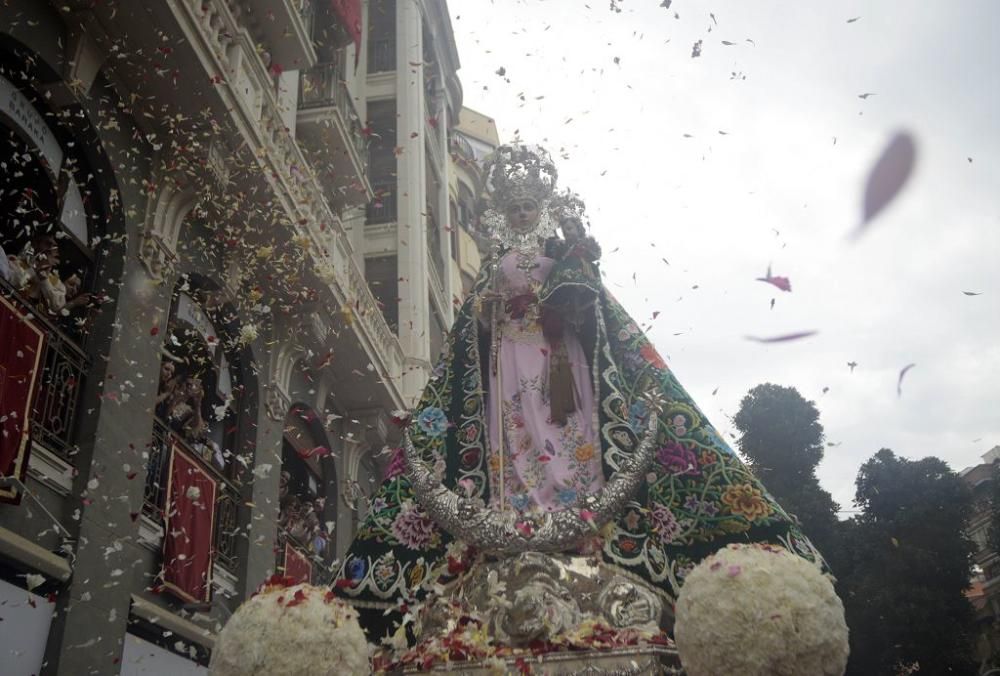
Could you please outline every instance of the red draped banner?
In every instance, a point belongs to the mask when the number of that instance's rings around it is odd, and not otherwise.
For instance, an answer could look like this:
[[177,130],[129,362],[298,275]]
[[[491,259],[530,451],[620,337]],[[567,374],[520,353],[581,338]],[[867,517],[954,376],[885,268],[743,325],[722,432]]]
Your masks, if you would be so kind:
[[211,597],[211,581],[213,554],[213,532],[217,485],[211,475],[194,459],[183,452],[175,440],[171,440],[171,456],[166,498],[166,512],[164,517],[163,578],[164,588],[188,602],[208,602]]
[[[45,337],[43,331],[29,321],[23,313],[6,298],[0,296],[0,477],[14,477],[23,481],[27,469],[29,452],[29,425]],[[22,495],[17,487],[0,488],[0,501],[18,503]]]
[[284,552],[284,576],[292,579],[297,583],[311,583],[311,576],[312,566],[307,556],[286,542]]
[[357,67],[359,56],[362,36],[361,17],[361,4],[360,0],[331,0],[333,10],[355,45],[355,67]]

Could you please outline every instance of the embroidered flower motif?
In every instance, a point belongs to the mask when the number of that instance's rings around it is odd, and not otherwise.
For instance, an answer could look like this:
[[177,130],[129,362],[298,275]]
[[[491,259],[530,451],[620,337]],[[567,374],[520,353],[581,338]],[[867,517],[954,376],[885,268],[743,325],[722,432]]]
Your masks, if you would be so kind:
[[699,457],[699,464],[703,466],[711,465],[716,463],[717,459],[715,454],[707,450],[703,450]]
[[630,510],[624,518],[624,523],[630,531],[634,531],[638,530],[641,518],[638,512],[634,510]]
[[558,491],[557,497],[560,503],[564,505],[572,505],[577,499],[578,494],[576,490],[572,488],[565,488]]
[[691,449],[676,442],[669,442],[657,451],[657,461],[670,473],[676,475],[699,475],[697,457]]
[[647,403],[641,399],[633,402],[629,408],[628,415],[629,425],[638,433],[644,428],[649,416],[649,407]]
[[461,458],[463,468],[471,468],[476,466],[479,462],[481,455],[481,450],[477,448],[472,448],[462,453]]
[[383,587],[391,583],[394,579],[396,575],[396,564],[394,559],[389,557],[381,557],[372,569],[372,576],[376,584]]
[[574,454],[577,461],[581,463],[585,463],[591,460],[594,456],[595,451],[592,443],[587,443],[577,447]]
[[388,480],[404,474],[406,467],[406,459],[402,448],[397,448],[393,453],[383,479],[383,481],[388,481]]
[[392,527],[393,534],[401,544],[413,549],[423,549],[430,545],[435,538],[434,524],[428,516],[411,501],[403,502],[402,509],[393,522]]
[[429,436],[435,438],[443,436],[446,432],[448,428],[448,422],[447,417],[444,411],[437,407],[427,407],[421,411],[417,419],[417,424],[422,431]]
[[669,545],[680,532],[681,527],[672,511],[667,507],[661,504],[655,504],[653,508],[650,512],[650,520],[653,526],[654,531],[658,533],[662,542]]
[[387,509],[388,505],[387,501],[383,497],[379,496],[374,499],[371,505],[370,511],[373,513],[377,513]]
[[642,356],[649,364],[658,369],[667,369],[667,364],[666,363],[654,348],[652,344],[647,342],[641,347],[640,352]]
[[721,499],[734,515],[742,516],[750,522],[770,514],[772,510],[762,496],[761,491],[747,483],[740,485],[732,485],[727,488]]
[[687,425],[686,427],[687,420],[684,415],[678,414],[673,416],[670,423],[673,428],[674,432],[677,436],[684,436],[687,432]]
[[695,495],[689,495],[685,500],[684,505],[684,509],[698,515],[713,516],[718,513],[718,506],[712,502],[699,500]]
[[521,493],[520,493],[509,496],[509,501],[512,507],[518,511],[525,511],[528,507],[530,503],[530,499],[528,495]]

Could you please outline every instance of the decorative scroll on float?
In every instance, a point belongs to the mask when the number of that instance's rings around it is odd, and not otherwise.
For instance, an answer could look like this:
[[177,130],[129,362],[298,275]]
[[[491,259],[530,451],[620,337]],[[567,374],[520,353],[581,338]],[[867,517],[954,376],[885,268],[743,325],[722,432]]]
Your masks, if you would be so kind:
[[171,439],[169,474],[165,501],[163,561],[162,577],[164,589],[189,602],[207,602],[211,600],[211,579],[214,554],[213,541],[215,506],[218,486],[215,479],[193,458],[183,451],[176,440]]
[[[0,477],[10,477],[24,481],[30,450],[30,420],[39,374],[45,338],[44,332],[32,323],[25,314],[5,298],[0,297]],[[20,503],[21,492],[14,486],[0,489],[0,502]]]

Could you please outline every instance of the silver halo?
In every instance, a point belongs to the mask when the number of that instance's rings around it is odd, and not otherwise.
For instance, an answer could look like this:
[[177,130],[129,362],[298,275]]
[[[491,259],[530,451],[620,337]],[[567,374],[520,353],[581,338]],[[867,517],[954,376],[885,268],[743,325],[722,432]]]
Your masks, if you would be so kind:
[[[657,426],[657,414],[651,413],[647,430],[636,451],[626,455],[622,466],[599,492],[582,499],[579,507],[538,515],[521,515],[513,512],[499,513],[486,508],[479,501],[460,496],[442,484],[416,450],[408,434],[404,434],[404,448],[407,470],[417,501],[438,525],[458,539],[483,551],[505,554],[566,551],[619,515],[638,489],[653,458]],[[585,509],[592,513],[592,518],[585,520],[580,513]]]

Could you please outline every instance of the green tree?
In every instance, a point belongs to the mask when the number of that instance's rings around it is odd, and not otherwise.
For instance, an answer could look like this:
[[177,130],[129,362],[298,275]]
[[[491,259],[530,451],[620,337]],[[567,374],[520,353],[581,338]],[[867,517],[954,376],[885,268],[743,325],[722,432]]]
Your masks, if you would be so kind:
[[899,458],[889,449],[882,449],[861,467],[856,482],[856,504],[863,512],[843,526],[843,543],[850,563],[841,569],[839,588],[844,601],[852,645],[848,675],[896,674],[918,664],[920,673],[941,674],[975,674],[972,656],[973,610],[964,593],[970,582],[973,544],[964,533],[972,508],[972,494],[964,482],[941,459],[930,457],[915,461]]
[[752,388],[742,401],[733,422],[740,433],[738,441],[739,448],[760,480],[783,507],[798,518],[804,531],[827,559],[836,573],[838,522],[836,514],[839,507],[830,494],[820,486],[815,469],[824,456],[824,432],[819,420],[819,412],[813,402],[805,399],[795,388],[766,383]]

